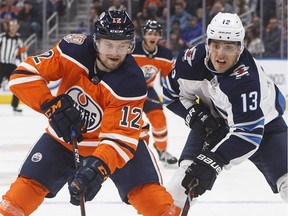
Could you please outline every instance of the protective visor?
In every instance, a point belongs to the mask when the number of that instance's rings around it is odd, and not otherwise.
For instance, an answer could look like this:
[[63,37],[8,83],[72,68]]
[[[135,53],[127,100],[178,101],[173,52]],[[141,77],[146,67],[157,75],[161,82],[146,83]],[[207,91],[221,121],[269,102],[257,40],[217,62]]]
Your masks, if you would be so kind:
[[96,42],[97,48],[99,53],[108,54],[127,54],[131,49],[131,42],[128,40],[117,40],[99,39],[101,40],[96,40]]

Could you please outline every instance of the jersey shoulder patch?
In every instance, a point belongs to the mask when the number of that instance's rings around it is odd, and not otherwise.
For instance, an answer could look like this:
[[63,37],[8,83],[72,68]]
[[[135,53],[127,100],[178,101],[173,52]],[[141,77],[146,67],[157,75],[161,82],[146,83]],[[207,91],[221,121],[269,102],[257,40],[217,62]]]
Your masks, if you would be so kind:
[[68,56],[78,62],[79,62],[86,67],[90,68],[91,67],[90,63],[95,61],[96,57],[96,51],[93,44],[93,40],[92,36],[88,35],[80,34],[70,34],[68,35],[67,35],[60,41],[59,46],[60,49],[63,54]]

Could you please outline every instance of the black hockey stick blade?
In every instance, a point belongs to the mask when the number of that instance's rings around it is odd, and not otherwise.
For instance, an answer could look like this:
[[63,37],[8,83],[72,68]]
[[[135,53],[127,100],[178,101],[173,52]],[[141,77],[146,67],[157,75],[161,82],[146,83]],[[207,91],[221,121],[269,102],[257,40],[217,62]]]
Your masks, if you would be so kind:
[[[78,147],[76,131],[75,133],[74,129],[71,133],[71,142],[73,149],[75,163],[75,167],[77,171],[79,169],[81,164],[80,161],[80,157]],[[85,205],[85,199],[83,191],[80,195],[80,204],[81,216],[86,216]]]
[[187,216],[190,209],[191,203],[193,199],[194,195],[194,189],[198,184],[198,179],[195,179],[195,180],[191,182],[191,186],[190,186],[186,200],[182,211],[181,216]]

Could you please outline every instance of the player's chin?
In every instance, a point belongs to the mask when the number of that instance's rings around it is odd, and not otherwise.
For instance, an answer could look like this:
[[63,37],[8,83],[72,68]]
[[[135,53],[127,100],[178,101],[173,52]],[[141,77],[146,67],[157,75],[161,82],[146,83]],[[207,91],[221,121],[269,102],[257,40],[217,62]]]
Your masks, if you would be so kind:
[[119,59],[117,60],[110,60],[109,63],[109,67],[111,70],[115,70],[115,69],[119,68],[122,63],[123,62]]

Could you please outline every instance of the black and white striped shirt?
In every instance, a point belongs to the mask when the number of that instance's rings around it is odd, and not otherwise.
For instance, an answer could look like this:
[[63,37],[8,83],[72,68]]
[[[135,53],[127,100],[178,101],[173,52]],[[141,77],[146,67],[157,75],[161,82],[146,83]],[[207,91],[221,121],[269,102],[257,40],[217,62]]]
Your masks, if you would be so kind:
[[9,64],[13,64],[17,65],[17,61],[15,60],[17,59],[21,62],[27,58],[27,54],[26,49],[23,42],[18,33],[13,37],[9,36],[9,34],[5,32],[4,32],[0,34],[0,63]]

